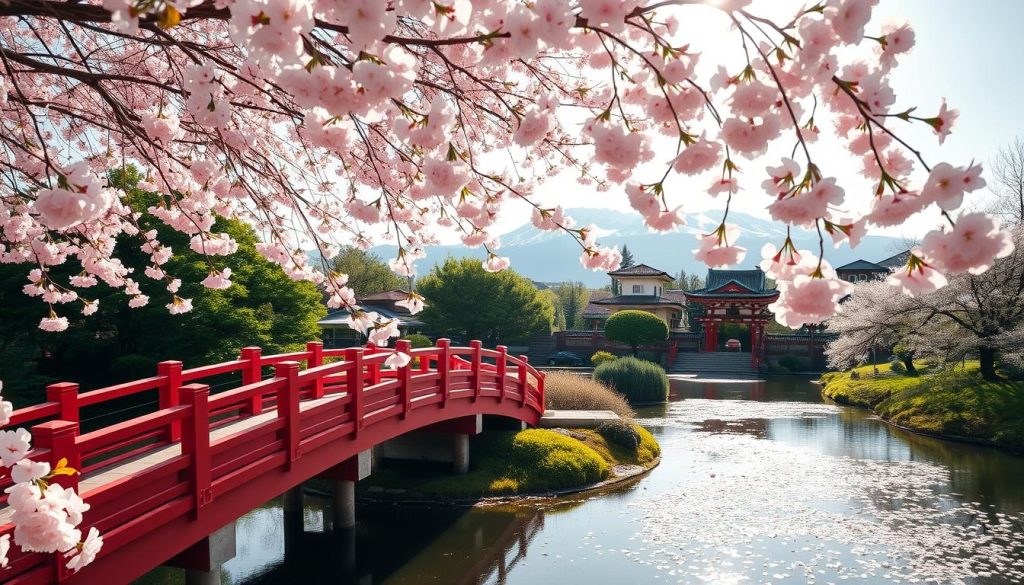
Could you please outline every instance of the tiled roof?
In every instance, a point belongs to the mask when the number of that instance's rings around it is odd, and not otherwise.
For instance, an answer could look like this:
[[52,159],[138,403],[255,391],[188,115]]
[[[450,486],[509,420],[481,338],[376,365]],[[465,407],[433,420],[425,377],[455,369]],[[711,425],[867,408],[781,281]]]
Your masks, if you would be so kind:
[[884,271],[888,270],[885,266],[859,259],[842,266],[836,268],[837,271],[844,270],[865,270]]
[[906,264],[910,254],[910,250],[906,250],[888,258],[880,261],[876,264],[880,266],[891,269],[894,268],[900,268]]
[[[385,308],[374,307],[371,309],[366,309],[376,312],[384,319],[397,319],[399,323],[400,327],[423,327],[424,323],[416,318],[407,314],[398,313]],[[349,310],[341,309],[330,313],[317,322],[320,327],[327,327],[348,326],[344,321],[349,315]]]
[[603,305],[681,305],[682,302],[673,298],[651,295],[619,295],[591,301],[592,304]]
[[611,315],[614,310],[614,307],[601,305],[591,301],[584,310],[582,316],[585,318],[606,318]]
[[766,279],[765,274],[759,267],[751,270],[741,270],[709,269],[705,282],[704,292],[709,292],[722,287],[734,281],[741,286],[755,292],[762,292],[766,290]]
[[400,301],[408,298],[408,292],[401,290],[391,290],[389,291],[379,292],[359,297],[356,302],[391,301]]
[[619,269],[608,273],[609,276],[662,276],[669,279],[673,278],[665,272],[644,264],[637,264],[635,265]]

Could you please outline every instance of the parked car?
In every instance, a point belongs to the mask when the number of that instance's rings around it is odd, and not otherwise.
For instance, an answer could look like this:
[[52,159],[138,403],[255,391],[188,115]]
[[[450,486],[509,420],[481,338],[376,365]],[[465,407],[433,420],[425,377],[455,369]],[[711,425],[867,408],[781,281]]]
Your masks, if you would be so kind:
[[726,341],[725,346],[727,350],[734,351],[741,351],[741,342],[737,339],[730,339]]
[[590,365],[586,359],[575,353],[568,351],[563,351],[554,354],[549,357],[546,364],[553,366],[586,366]]

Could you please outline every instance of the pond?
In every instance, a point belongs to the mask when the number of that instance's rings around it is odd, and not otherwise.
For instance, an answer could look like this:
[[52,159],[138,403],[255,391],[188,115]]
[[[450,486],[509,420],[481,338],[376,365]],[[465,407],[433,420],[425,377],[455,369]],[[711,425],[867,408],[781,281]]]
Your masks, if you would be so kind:
[[[456,509],[384,505],[359,505],[359,526],[352,535],[333,533],[329,499],[307,496],[302,530],[286,530],[280,501],[271,502],[238,520],[238,555],[223,567],[226,584],[350,583],[363,585],[452,584],[757,583],[1024,583],[1024,458],[998,450],[923,437],[892,428],[865,411],[828,403],[809,379],[786,377],[763,382],[740,383],[673,381],[670,403],[641,411],[641,422],[655,433],[663,448],[663,463],[646,476],[614,492],[508,506]],[[158,570],[143,579],[144,583],[182,583],[181,571]]]

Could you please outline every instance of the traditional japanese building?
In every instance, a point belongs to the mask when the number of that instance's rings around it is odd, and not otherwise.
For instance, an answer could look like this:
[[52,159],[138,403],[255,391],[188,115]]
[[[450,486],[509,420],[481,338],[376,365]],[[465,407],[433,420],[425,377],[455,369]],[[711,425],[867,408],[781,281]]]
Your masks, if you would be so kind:
[[665,272],[643,264],[638,264],[607,273],[614,279],[617,294],[593,295],[582,316],[591,330],[603,330],[604,324],[608,317],[617,312],[624,310],[640,310],[652,313],[665,321],[671,331],[681,331],[687,328],[685,313],[685,299],[682,292],[671,288],[676,281]]
[[709,269],[704,289],[684,291],[686,303],[700,307],[696,319],[701,325],[701,352],[715,352],[723,348],[725,340],[719,340],[719,327],[724,323],[735,323],[746,325],[750,330],[750,348],[752,366],[756,369],[763,363],[766,355],[765,330],[767,323],[773,319],[773,315],[768,309],[768,305],[778,299],[779,291],[769,285],[765,274],[759,267],[751,270],[723,270]]
[[849,282],[861,282],[886,278],[894,270],[900,267],[905,266],[910,252],[908,250],[877,262],[872,262],[861,259],[856,260],[835,269],[838,277]]
[[[425,324],[409,312],[407,308],[397,305],[397,302],[408,299],[408,292],[400,290],[391,290],[367,295],[357,298],[357,302],[364,310],[377,312],[384,319],[393,319],[398,321],[399,331],[404,335],[424,332]],[[340,309],[331,312],[317,322],[322,331],[322,340],[326,349],[359,345],[365,341],[364,337],[348,326],[347,319],[350,314],[348,310]]]

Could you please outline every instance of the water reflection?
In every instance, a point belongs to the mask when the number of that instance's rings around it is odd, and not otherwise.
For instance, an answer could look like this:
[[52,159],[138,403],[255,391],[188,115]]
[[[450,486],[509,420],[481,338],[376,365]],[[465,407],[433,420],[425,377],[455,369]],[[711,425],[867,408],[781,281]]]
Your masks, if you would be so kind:
[[[1024,458],[997,450],[937,440],[894,429],[867,412],[822,401],[818,387],[801,378],[725,384],[673,380],[670,404],[642,409],[639,415],[663,445],[663,464],[646,477],[613,493],[509,506],[466,509],[359,505],[356,531],[334,532],[327,498],[308,497],[301,519],[288,522],[275,502],[246,515],[238,523],[238,556],[224,566],[225,582],[238,584],[339,583],[394,585],[419,583],[509,585],[596,583],[887,583],[920,582],[991,584],[1024,583]],[[181,583],[180,574],[158,570],[144,583]]]

